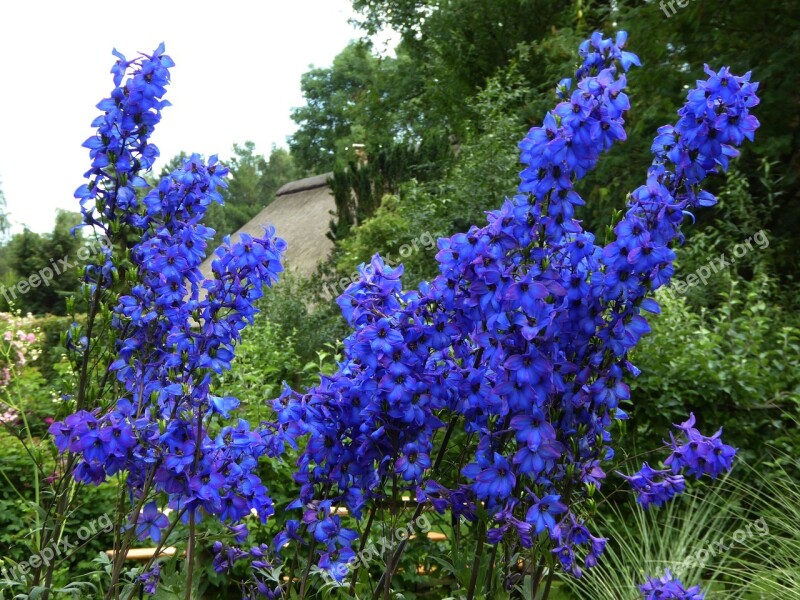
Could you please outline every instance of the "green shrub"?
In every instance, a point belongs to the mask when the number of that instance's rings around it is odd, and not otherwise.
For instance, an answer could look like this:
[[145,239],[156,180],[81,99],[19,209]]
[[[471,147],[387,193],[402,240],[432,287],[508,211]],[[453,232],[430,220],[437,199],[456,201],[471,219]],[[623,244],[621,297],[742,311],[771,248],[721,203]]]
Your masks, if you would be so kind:
[[662,314],[653,320],[653,333],[644,339],[632,361],[643,371],[632,385],[633,417],[630,434],[621,438],[628,450],[635,453],[640,439],[643,447],[651,447],[646,441],[665,436],[670,424],[682,421],[691,411],[696,414],[700,429],[724,426],[727,442],[739,446],[742,460],[750,461],[762,452],[764,439],[772,440],[787,452],[800,450],[800,432],[792,424],[800,412],[800,329],[797,316],[786,312],[771,299],[771,283],[767,279],[751,283],[732,280],[718,307],[692,312],[686,299],[660,294]]

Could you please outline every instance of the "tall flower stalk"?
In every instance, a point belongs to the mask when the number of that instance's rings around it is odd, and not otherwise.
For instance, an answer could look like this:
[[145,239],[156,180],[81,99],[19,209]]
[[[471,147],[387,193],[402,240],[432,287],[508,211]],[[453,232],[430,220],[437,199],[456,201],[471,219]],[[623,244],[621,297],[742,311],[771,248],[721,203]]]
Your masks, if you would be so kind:
[[[645,184],[629,195],[627,212],[615,226],[612,242],[602,246],[575,216],[584,202],[575,186],[614,144],[625,140],[626,72],[640,60],[626,49],[627,36],[624,32],[609,40],[596,33],[579,48],[581,63],[573,78],[558,83],[559,104],[520,142],[523,169],[518,194],[488,214],[488,224],[439,241],[439,277],[411,292],[401,289],[402,267],[392,269],[377,254],[363,273],[337,300],[354,332],[345,341],[345,359],[337,372],[302,394],[289,389],[272,403],[276,413],[274,444],[295,444],[305,438],[296,473],[301,492],[290,508],[305,511],[302,521],[290,521],[286,532],[275,539],[276,550],[283,553],[286,542],[312,533],[315,541],[310,559],[340,580],[353,556],[354,532],[345,528],[331,509],[343,505],[356,519],[387,495],[382,482],[394,472],[420,504],[479,524],[478,557],[485,543],[504,543],[530,556],[531,589],[550,592],[555,562],[574,577],[597,562],[607,541],[587,528],[606,475],[604,467],[614,456],[612,425],[628,416],[619,404],[631,399],[626,379],[639,373],[627,356],[649,329],[645,314],[660,311],[652,292],[670,282],[675,256],[672,245],[682,242],[681,226],[693,210],[716,203],[702,185],[705,178],[725,170],[745,139],[751,139],[759,123],[748,111],[758,103],[755,84],[724,69],[712,72],[690,92],[677,124],[660,129],[653,145],[654,159]],[[456,487],[440,484],[441,471],[430,469],[437,431],[448,422],[474,434],[478,441]],[[373,597],[389,589],[404,543],[390,559]],[[650,473],[653,477],[682,482],[681,471],[692,464],[673,458],[671,468]],[[721,470],[730,468],[733,450],[721,443],[713,452]],[[466,596],[476,594],[477,559]]]
[[[269,228],[260,239],[244,235],[235,243],[227,239],[215,254],[212,279],[205,279],[198,269],[214,231],[202,225],[210,203],[223,201],[220,193],[227,171],[213,156],[207,161],[194,154],[150,190],[142,174],[150,169],[159,152],[148,140],[167,102],[162,100],[172,64],[162,45],[153,53],[129,61],[115,50],[114,91],[97,106],[104,112],[94,122],[98,132],[85,143],[93,160],[88,183],[78,189],[85,225],[112,239],[102,262],[87,268],[85,289],[91,301],[85,332],[76,332],[79,380],[74,413],[50,427],[57,447],[66,457],[70,475],[82,483],[97,485],[116,475],[124,482],[110,585],[106,597],[118,597],[123,563],[135,538],[163,543],[162,532],[172,530],[179,519],[188,524],[186,598],[191,597],[196,525],[203,513],[235,526],[254,512],[263,522],[273,512],[272,503],[256,471],[259,458],[270,450],[259,427],[232,418],[240,402],[235,398],[213,394],[212,376],[229,369],[241,331],[254,318],[254,303],[277,278],[285,245]],[[98,389],[90,385],[89,369],[103,349],[94,333],[101,314],[112,356],[100,374],[105,385]],[[152,592],[157,588],[160,568],[156,565],[139,577],[139,585]]]

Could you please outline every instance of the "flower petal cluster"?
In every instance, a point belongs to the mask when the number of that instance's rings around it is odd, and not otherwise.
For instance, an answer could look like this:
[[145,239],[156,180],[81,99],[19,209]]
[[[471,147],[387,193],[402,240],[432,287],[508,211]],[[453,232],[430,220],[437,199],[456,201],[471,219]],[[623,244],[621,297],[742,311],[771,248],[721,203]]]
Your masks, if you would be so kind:
[[662,577],[658,578],[652,578],[648,577],[648,581],[644,584],[640,585],[639,589],[642,593],[644,600],[704,600],[705,594],[701,591],[700,586],[694,586],[690,588],[685,588],[683,584],[667,569]]
[[660,507],[671,499],[685,490],[685,482],[682,475],[674,474],[668,469],[662,470],[654,469],[645,462],[640,470],[632,476],[620,475],[627,480],[637,495],[637,502],[646,509],[653,505]]
[[[274,512],[272,502],[257,471],[259,458],[271,452],[268,430],[233,416],[240,401],[213,393],[212,376],[230,368],[241,333],[257,313],[254,303],[278,278],[285,244],[270,226],[260,238],[244,235],[234,242],[227,237],[215,253],[210,280],[198,270],[214,232],[202,224],[210,204],[221,203],[227,169],[213,156],[206,160],[195,154],[185,159],[180,166],[149,190],[143,176],[159,153],[148,140],[167,102],[162,100],[172,64],[162,45],[152,54],[129,61],[115,51],[118,61],[113,70],[115,87],[110,97],[97,105],[104,113],[93,122],[98,132],[86,142],[92,161],[88,184],[78,190],[86,225],[102,230],[114,242],[106,247],[103,263],[87,269],[87,285],[92,292],[108,291],[112,301],[110,324],[115,333],[116,355],[107,372],[119,382],[120,396],[107,408],[83,408],[49,428],[59,452],[73,452],[78,458],[73,476],[85,483],[99,484],[114,475],[124,473],[131,503],[130,521],[138,537],[159,542],[170,521],[158,508],[167,505],[185,520],[207,514],[235,525],[253,513],[263,521]],[[156,569],[142,579],[148,590],[155,590],[159,575]],[[83,340],[80,352],[90,350],[92,339]]]
[[[596,33],[579,48],[582,63],[572,78],[558,83],[559,104],[520,142],[522,170],[519,193],[488,214],[488,224],[438,241],[439,276],[412,292],[401,289],[402,266],[391,270],[378,255],[337,301],[354,332],[345,342],[345,357],[337,372],[303,394],[289,389],[271,403],[277,415],[272,443],[278,448],[308,438],[298,463],[299,498],[290,508],[310,510],[323,502],[346,506],[359,519],[364,505],[380,498],[388,478],[396,472],[421,502],[430,501],[435,509],[475,519],[480,508],[488,511],[495,526],[486,533],[492,544],[507,539],[529,549],[538,535],[548,536],[564,569],[579,576],[579,555],[587,567],[595,564],[605,544],[583,525],[592,493],[604,483],[603,463],[613,458],[611,426],[628,415],[619,406],[631,398],[626,379],[639,373],[627,355],[650,329],[645,314],[659,312],[658,304],[647,296],[671,279],[675,254],[670,246],[681,242],[680,228],[689,211],[714,202],[699,185],[708,176],[725,169],[742,140],[751,139],[758,122],[748,111],[757,104],[756,85],[721,69],[690,92],[677,124],[659,130],[646,184],[629,195],[627,212],[615,227],[613,240],[603,247],[574,215],[583,202],[574,185],[596,166],[601,154],[625,139],[626,71],[640,61],[625,49],[627,37],[624,32],[609,40]],[[463,420],[465,431],[476,436],[477,447],[460,474],[465,479],[452,490],[428,478],[434,433],[445,422]],[[681,476],[648,468],[636,475],[636,484],[649,491],[645,504],[660,503],[682,490]],[[349,546],[330,535],[321,540],[327,548]],[[309,535],[312,523],[307,523],[285,540]]]
[[712,480],[732,469],[732,463],[736,453],[736,449],[722,442],[721,437],[722,431],[721,427],[712,437],[703,436],[694,426],[696,421],[693,412],[687,421],[675,426],[682,434],[677,440],[672,434],[670,446],[673,453],[663,462],[675,472],[683,470],[699,480],[704,475],[708,475]]
[[152,131],[160,121],[162,109],[170,105],[163,97],[170,79],[169,69],[175,64],[166,53],[163,42],[152,54],[139,56],[131,60],[115,50],[116,64],[112,69],[115,87],[108,98],[101,101],[97,106],[103,113],[92,122],[97,132],[82,145],[90,150],[91,167],[85,175],[90,182],[78,188],[74,196],[79,199],[85,225],[105,228],[113,221],[130,219],[138,204],[137,190],[148,185],[139,173],[149,170],[159,155],[158,147],[148,141]]
[[698,480],[707,474],[712,480],[731,470],[737,450],[721,441],[722,428],[710,437],[703,436],[694,426],[696,420],[694,414],[690,412],[690,417],[686,422],[675,426],[679,431],[678,439],[670,433],[671,441],[667,446],[673,450],[664,461],[665,469],[654,469],[644,462],[640,471],[631,476],[620,474],[631,486],[637,495],[637,501],[644,509],[652,505],[660,506],[685,489],[684,472]]
[[139,575],[137,579],[143,586],[144,592],[151,595],[155,595],[160,581],[161,571],[161,566],[157,562],[152,568]]

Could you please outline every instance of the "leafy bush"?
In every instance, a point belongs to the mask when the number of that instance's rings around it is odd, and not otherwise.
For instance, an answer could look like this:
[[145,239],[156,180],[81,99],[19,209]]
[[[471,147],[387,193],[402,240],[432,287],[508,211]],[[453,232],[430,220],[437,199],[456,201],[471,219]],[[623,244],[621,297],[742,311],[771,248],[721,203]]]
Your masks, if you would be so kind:
[[[52,348],[49,344],[58,328],[66,323],[64,318],[43,318],[23,317],[18,314],[0,313],[0,351],[4,380],[0,387],[0,484],[0,568],[5,569],[0,588],[18,591],[23,589],[21,573],[16,570],[16,565],[38,554],[41,522],[40,501],[53,493],[56,475],[62,468],[47,437],[47,428],[59,414],[60,406],[56,401],[60,387],[59,365],[48,365]],[[79,495],[70,510],[70,518],[61,533],[62,539],[77,540],[79,530],[83,525],[112,514],[117,495],[115,487],[89,488],[78,486],[74,492]],[[113,534],[97,530],[96,534],[80,542],[58,556],[53,585],[62,586],[70,583],[70,573],[89,570],[97,553],[111,547]],[[40,372],[43,366],[48,367],[51,375],[49,379]]]
[[729,288],[716,308],[692,312],[686,299],[663,294],[659,298],[663,313],[653,320],[653,333],[644,339],[634,359],[643,373],[631,385],[632,400],[636,407],[635,436],[624,436],[623,441],[631,452],[636,453],[643,440],[650,440],[692,411],[707,428],[723,426],[728,440],[741,448],[743,460],[751,460],[762,454],[764,438],[772,440],[787,452],[796,452],[800,447],[800,431],[791,425],[800,413],[800,322],[795,314],[785,312],[772,298],[775,290],[767,278],[750,283],[729,279]]

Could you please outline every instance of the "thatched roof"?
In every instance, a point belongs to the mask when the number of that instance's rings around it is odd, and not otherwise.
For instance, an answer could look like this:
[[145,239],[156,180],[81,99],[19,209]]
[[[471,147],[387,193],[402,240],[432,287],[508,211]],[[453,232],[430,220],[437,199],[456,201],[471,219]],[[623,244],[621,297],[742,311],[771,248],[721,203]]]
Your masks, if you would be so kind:
[[[285,267],[303,276],[311,275],[319,262],[325,259],[333,248],[333,242],[325,235],[329,230],[330,212],[335,210],[335,202],[326,181],[332,175],[328,173],[287,183],[277,191],[274,201],[267,206],[231,236],[232,241],[238,240],[238,234],[247,233],[256,237],[262,236],[264,232],[263,227],[270,224],[275,227],[276,234],[287,242],[287,248],[285,256]],[[211,263],[213,256],[207,258],[199,267],[205,278],[212,278]]]

